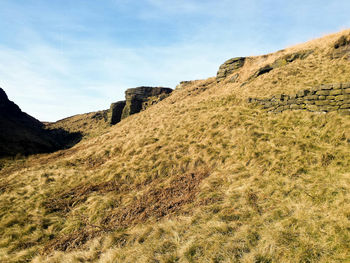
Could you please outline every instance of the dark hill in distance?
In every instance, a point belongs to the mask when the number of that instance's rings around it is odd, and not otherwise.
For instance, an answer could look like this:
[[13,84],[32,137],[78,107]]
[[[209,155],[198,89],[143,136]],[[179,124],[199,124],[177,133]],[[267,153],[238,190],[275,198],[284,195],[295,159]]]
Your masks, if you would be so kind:
[[26,155],[30,154],[51,152],[71,146],[80,140],[81,136],[79,133],[69,133],[61,129],[46,130],[41,122],[24,112],[13,102],[9,100],[4,90],[0,87],[0,157],[10,156],[14,156],[18,154]]

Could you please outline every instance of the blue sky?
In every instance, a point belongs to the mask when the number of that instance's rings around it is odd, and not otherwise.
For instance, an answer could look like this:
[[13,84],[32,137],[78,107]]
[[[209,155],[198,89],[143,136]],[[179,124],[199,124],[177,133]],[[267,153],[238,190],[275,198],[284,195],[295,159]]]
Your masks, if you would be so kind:
[[220,64],[231,57],[264,54],[350,27],[350,0],[344,0],[291,0],[287,1],[275,0],[246,0],[242,1],[214,0],[74,0],[0,0],[0,85],[7,93],[11,100],[15,101],[24,111],[43,121],[53,121],[76,114],[99,110],[108,108],[111,102],[122,100],[126,89],[142,85],[175,87],[179,81],[206,78],[215,75]]

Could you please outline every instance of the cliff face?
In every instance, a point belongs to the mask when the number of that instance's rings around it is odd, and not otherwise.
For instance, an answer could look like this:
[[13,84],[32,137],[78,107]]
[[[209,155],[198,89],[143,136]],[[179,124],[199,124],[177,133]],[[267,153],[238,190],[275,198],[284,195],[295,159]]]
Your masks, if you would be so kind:
[[111,104],[109,115],[109,123],[113,125],[119,122],[123,119],[131,115],[139,112],[143,110],[152,105],[157,103],[168,96],[173,90],[169,88],[159,87],[149,87],[143,86],[141,87],[133,88],[125,90],[125,101],[121,101]]
[[20,154],[24,155],[47,152],[51,152],[65,147],[67,142],[72,140],[77,141],[79,136],[76,134],[69,134],[62,130],[45,130],[44,126],[41,122],[29,115],[21,111],[21,109],[13,102],[9,100],[4,90],[0,88],[0,157],[9,156]]
[[124,108],[126,104],[126,102],[124,101],[118,101],[120,102],[113,103],[111,104],[109,113],[110,115],[110,124],[113,125],[121,121],[122,113]]
[[123,119],[133,114],[140,112],[143,108],[143,103],[148,102],[149,98],[159,96],[162,94],[170,94],[173,90],[169,88],[159,87],[148,87],[142,86],[144,87],[139,87],[126,90],[125,95],[126,100],[126,104],[123,110],[122,116],[122,120]]

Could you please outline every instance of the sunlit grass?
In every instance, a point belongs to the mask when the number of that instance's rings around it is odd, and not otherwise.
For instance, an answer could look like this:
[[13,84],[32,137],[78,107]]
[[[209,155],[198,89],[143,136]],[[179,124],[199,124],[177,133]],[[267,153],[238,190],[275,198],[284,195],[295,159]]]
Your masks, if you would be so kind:
[[[111,128],[105,127],[71,149],[48,155],[33,156],[23,160],[4,162],[0,175],[0,259],[6,262],[147,262],[349,262],[350,226],[350,118],[336,113],[324,114],[296,111],[287,111],[280,114],[269,114],[245,103],[247,96],[263,96],[291,89],[296,90],[307,84],[321,84],[324,76],[329,76],[328,82],[350,82],[350,63],[339,60],[336,67],[328,55],[330,45],[327,41],[303,65],[295,63],[265,75],[241,88],[234,84],[216,84],[213,78],[195,82],[141,113],[129,117]],[[179,201],[178,209],[159,210],[152,198],[162,199],[163,189],[168,189]],[[184,186],[194,184],[187,192],[196,194],[184,202],[174,183],[186,179]],[[144,218],[139,216],[140,211],[129,209],[149,201],[155,212]],[[201,177],[198,184],[191,180],[204,172],[209,175]],[[291,70],[301,69],[300,73],[288,75]],[[119,213],[125,213],[125,221],[118,218]],[[278,87],[270,83],[278,79]],[[255,66],[241,70],[253,71]],[[308,44],[308,48],[315,48],[316,44]]]

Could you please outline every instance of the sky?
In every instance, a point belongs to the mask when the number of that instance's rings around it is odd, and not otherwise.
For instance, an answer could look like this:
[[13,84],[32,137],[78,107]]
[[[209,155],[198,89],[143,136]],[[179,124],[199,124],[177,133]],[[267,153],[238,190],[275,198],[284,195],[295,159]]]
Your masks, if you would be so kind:
[[124,99],[125,89],[141,86],[161,86],[173,88],[181,81],[207,78],[215,75],[220,64],[232,57],[266,54],[318,37],[350,28],[350,0],[241,0],[64,0],[0,0],[0,85],[5,91],[10,99],[20,106],[22,110],[42,121],[54,121],[77,114],[106,109],[111,103]]

